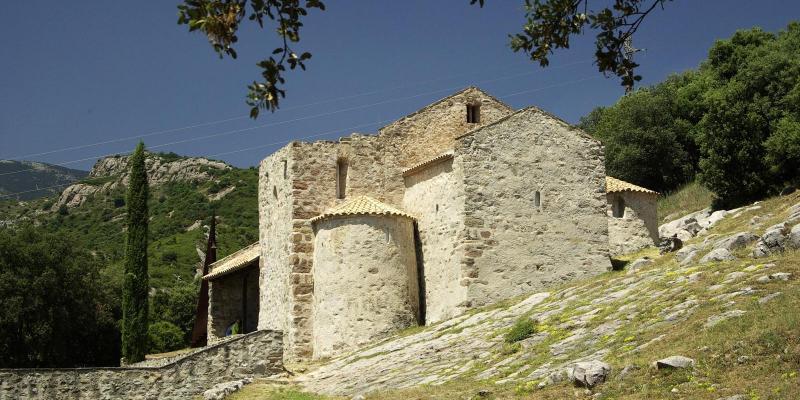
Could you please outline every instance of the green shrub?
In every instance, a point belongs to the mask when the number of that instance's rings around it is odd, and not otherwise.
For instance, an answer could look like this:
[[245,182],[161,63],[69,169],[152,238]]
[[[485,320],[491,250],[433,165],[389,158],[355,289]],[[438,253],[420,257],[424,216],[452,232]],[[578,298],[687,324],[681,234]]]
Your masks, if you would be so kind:
[[166,321],[159,321],[149,326],[148,333],[148,337],[149,353],[162,353],[177,350],[184,347],[184,334],[178,326]]
[[522,340],[527,338],[534,334],[536,330],[536,324],[533,320],[528,317],[522,317],[517,320],[508,333],[507,332],[504,338],[506,343],[515,343]]
[[162,262],[172,264],[177,263],[178,259],[178,253],[172,250],[168,250],[162,254],[161,259]]

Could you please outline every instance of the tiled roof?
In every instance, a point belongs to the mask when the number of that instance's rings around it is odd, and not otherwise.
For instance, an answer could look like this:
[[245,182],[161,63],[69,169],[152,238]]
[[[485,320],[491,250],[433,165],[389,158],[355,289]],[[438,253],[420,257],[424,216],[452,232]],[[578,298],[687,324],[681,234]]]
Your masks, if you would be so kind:
[[210,265],[211,272],[203,277],[203,279],[208,280],[214,279],[240,270],[248,266],[253,262],[258,260],[260,253],[259,243],[256,242],[229,255],[220,260],[217,261]]
[[652,194],[658,195],[658,192],[653,191],[609,176],[606,176],[606,193],[622,192],[626,191],[637,192]]
[[415,219],[412,215],[367,196],[358,196],[352,198],[320,215],[311,219],[311,223],[330,217],[356,215],[389,215],[398,216]]
[[410,175],[426,168],[432,165],[443,161],[448,160],[453,158],[453,152],[451,151],[439,155],[431,159],[424,161],[404,170],[402,173],[403,177]]

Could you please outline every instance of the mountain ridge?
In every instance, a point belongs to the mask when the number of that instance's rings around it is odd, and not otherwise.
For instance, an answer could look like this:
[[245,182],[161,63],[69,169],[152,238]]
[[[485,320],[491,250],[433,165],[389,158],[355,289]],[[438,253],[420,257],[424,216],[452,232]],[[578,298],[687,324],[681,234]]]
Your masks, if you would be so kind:
[[0,160],[0,193],[1,199],[31,200],[58,193],[63,185],[79,181],[89,175],[88,171],[73,169],[61,166],[37,161],[17,160]]

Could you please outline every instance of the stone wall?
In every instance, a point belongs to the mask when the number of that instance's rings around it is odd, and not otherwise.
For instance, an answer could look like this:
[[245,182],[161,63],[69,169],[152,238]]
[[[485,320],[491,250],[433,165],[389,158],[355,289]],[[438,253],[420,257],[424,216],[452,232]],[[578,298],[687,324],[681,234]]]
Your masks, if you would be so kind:
[[[439,101],[381,129],[378,135],[354,134],[339,141],[294,142],[263,160],[260,167],[259,198],[261,260],[261,309],[275,311],[262,312],[259,321],[259,329],[279,329],[285,332],[286,355],[288,360],[307,359],[312,355],[312,325],[313,279],[311,274],[314,247],[313,232],[309,219],[322,213],[340,202],[336,197],[336,165],[340,159],[348,164],[346,197],[366,195],[395,206],[401,206],[405,189],[402,173],[404,169],[452,148],[456,136],[474,128],[487,124],[512,112],[509,107],[475,88],[470,88]],[[466,124],[466,104],[481,103],[481,123]]]
[[386,336],[393,332],[416,324],[419,310],[416,258],[413,236],[413,220],[395,216],[360,215],[328,218],[316,222],[316,236],[313,273],[314,277],[314,358],[333,356]]
[[290,270],[289,265],[290,241],[293,230],[292,217],[292,187],[289,175],[291,145],[279,150],[261,162],[259,170],[259,191],[258,195],[259,211],[260,273],[260,310],[269,310],[269,312],[260,312],[258,329],[267,329],[284,331],[284,342],[288,347],[290,310],[289,295],[289,280]]
[[[460,236],[459,251],[463,252],[461,284],[467,287],[470,306],[479,306],[546,287],[563,281],[601,273],[609,268],[608,247],[603,150],[601,144],[581,131],[535,108],[526,108],[503,120],[460,138],[455,149],[454,169],[462,168],[465,181],[465,229]],[[536,205],[537,191],[540,205]]]
[[[626,191],[607,194],[607,209],[610,250],[612,256],[634,252],[657,244],[659,239],[657,212],[657,195],[646,193]],[[613,212],[614,207],[620,198],[623,200],[625,208],[622,217],[614,217]]]
[[283,371],[281,333],[274,331],[259,331],[237,337],[181,358],[161,367],[95,368],[60,369],[0,369],[0,400],[23,399],[61,400],[72,399],[110,400],[127,399],[190,399],[216,384],[245,377],[272,375]]
[[438,322],[453,316],[463,310],[459,307],[466,299],[466,288],[460,285],[461,277],[461,252],[456,251],[458,236],[464,229],[464,208],[463,171],[453,171],[453,162],[452,158],[434,164],[405,177],[406,188],[403,203],[403,209],[416,217],[422,252],[422,264],[424,278],[425,320],[426,324]]
[[[208,325],[207,329],[209,344],[225,337],[226,328],[238,319],[242,322],[240,334],[257,330],[259,314],[259,267],[254,265],[227,275],[213,279],[209,283],[209,302]],[[246,307],[242,306],[246,297]]]

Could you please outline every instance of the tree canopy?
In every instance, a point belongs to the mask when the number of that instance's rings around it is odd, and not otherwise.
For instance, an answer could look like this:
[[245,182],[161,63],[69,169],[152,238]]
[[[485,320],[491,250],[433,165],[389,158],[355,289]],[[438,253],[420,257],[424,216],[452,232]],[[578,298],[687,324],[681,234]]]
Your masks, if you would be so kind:
[[99,262],[90,252],[77,246],[73,237],[48,233],[26,227],[16,230],[0,229],[0,367],[63,367],[116,365],[119,360],[119,337],[116,325],[119,309],[115,291],[109,289],[103,284]]
[[800,184],[800,56],[800,23],[793,22],[785,30],[773,35],[758,28],[736,32],[731,38],[717,41],[709,51],[708,57],[697,70],[676,75],[655,86],[641,89],[624,97],[610,107],[596,109],[582,119],[580,126],[604,142],[606,149],[606,166],[608,174],[660,191],[669,191],[697,176],[701,182],[716,194],[719,206],[732,206],[766,196],[786,186]]

